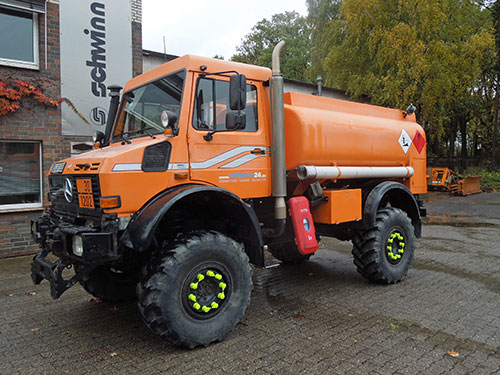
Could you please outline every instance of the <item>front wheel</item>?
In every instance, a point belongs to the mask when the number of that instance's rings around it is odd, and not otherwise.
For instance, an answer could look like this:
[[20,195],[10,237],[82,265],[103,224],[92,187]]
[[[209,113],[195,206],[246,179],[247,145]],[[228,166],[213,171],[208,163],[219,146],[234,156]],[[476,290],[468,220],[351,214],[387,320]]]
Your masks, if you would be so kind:
[[413,259],[415,247],[415,238],[414,229],[409,218],[405,212],[398,208],[392,207],[386,207],[377,211],[375,226],[358,234],[353,241],[353,250],[354,262],[359,273],[367,279],[385,284],[391,284],[401,281],[407,273],[411,265]]
[[161,254],[144,267],[142,279],[137,288],[138,307],[146,326],[156,334],[174,345],[192,348],[199,346],[206,346],[215,341],[220,341],[231,331],[242,318],[249,303],[252,286],[252,270],[242,245],[218,232],[199,232],[182,238],[172,245],[167,242],[163,244]]

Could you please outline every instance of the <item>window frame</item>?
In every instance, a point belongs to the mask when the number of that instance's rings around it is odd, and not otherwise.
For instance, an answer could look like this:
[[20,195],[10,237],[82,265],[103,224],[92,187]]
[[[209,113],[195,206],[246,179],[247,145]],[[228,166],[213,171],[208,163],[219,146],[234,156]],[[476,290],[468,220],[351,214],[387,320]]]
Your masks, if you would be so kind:
[[20,60],[9,59],[0,57],[0,65],[5,66],[30,69],[35,70],[39,70],[40,66],[39,62],[39,14],[36,12],[14,7],[10,7],[0,4],[0,9],[11,9],[19,12],[30,13],[32,16],[33,28],[32,26],[33,38],[33,52],[34,60],[33,62]]
[[[198,91],[201,80],[204,79],[212,81],[216,81],[225,82],[229,85],[229,77],[227,80],[218,78],[210,78],[199,75],[197,78],[195,87],[193,104],[192,117],[191,125],[194,130],[200,132],[211,132],[216,129],[202,129],[197,127],[195,123],[196,121],[196,116],[198,95]],[[245,133],[250,134],[254,134],[259,132],[259,116],[258,105],[259,97],[258,88],[255,84],[250,81],[247,81],[247,86],[253,86],[255,89],[255,100],[256,104],[255,109],[255,121],[256,129],[254,130],[237,129],[231,130],[217,130],[217,133],[222,132],[226,133],[235,132]],[[225,78],[227,76],[221,76]]]
[[9,211],[18,210],[22,211],[28,209],[38,209],[43,208],[43,196],[44,198],[43,189],[43,157],[42,146],[43,146],[41,141],[20,140],[4,139],[0,139],[0,142],[7,143],[22,143],[39,144],[38,150],[39,156],[39,176],[40,192],[39,196],[40,202],[32,203],[0,204],[0,213],[4,211]]

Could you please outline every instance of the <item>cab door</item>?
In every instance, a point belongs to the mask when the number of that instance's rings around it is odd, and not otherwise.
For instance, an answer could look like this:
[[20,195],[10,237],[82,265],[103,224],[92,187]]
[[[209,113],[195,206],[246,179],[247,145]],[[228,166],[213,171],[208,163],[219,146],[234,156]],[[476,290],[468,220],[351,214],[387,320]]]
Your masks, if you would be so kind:
[[269,196],[271,189],[271,180],[270,169],[271,165],[269,141],[267,132],[264,125],[263,114],[259,113],[259,101],[265,97],[261,82],[247,81],[247,100],[246,107],[243,111],[246,116],[246,125],[244,129],[226,131],[226,114],[230,111],[229,104],[229,77],[221,76],[211,76],[205,77],[199,76],[195,82],[195,96],[191,123],[188,137],[190,164],[190,179],[223,188],[232,192],[242,198],[252,198]]

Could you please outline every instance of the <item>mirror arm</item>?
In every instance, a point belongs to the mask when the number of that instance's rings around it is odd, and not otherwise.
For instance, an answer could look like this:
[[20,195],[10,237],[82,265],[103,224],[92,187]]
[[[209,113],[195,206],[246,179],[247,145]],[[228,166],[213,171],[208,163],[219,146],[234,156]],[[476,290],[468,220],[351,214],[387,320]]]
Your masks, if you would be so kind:
[[213,138],[213,134],[217,133],[215,132],[217,131],[213,131],[209,132],[205,135],[203,136],[204,140],[209,141],[211,141]]
[[207,141],[211,141],[213,139],[213,135],[216,133],[232,132],[241,129],[239,128],[234,128],[236,129],[218,130],[214,130],[207,132],[207,134],[202,137]]
[[205,78],[207,76],[216,75],[220,75],[230,73],[234,73],[238,75],[241,74],[237,71],[233,70],[228,70],[230,71],[225,71],[210,73],[202,73],[201,72],[200,77]]

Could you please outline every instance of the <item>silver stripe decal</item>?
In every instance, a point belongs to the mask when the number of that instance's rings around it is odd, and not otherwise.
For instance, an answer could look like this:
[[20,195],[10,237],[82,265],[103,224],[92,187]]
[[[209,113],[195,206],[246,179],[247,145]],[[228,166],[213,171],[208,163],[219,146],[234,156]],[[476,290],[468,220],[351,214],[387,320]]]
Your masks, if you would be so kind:
[[262,146],[240,146],[233,149],[223,153],[205,161],[201,162],[196,162],[190,163],[191,169],[206,169],[223,162],[236,156],[242,153],[251,151],[257,149],[265,150],[266,148]]
[[171,163],[168,169],[171,170],[185,170],[189,169],[189,163]]
[[266,155],[247,154],[220,167],[218,168],[222,168],[226,169],[229,168],[234,168],[238,167],[255,159],[259,157],[266,156]]
[[141,171],[142,169],[142,165],[139,163],[124,163],[120,164],[115,164],[112,170],[113,171]]

